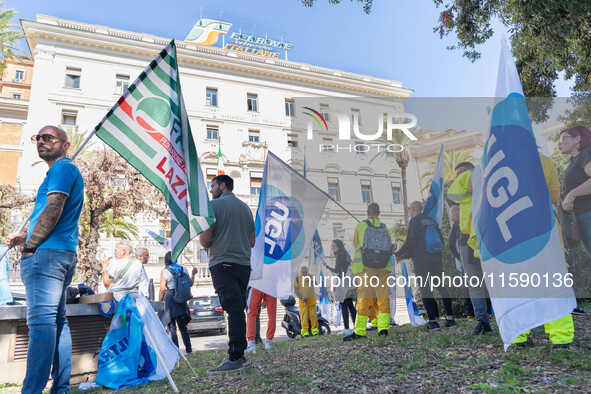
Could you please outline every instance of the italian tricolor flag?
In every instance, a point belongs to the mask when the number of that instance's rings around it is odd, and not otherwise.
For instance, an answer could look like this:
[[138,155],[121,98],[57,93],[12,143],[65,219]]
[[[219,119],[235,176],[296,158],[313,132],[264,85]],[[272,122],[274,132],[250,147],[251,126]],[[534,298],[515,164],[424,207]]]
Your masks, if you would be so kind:
[[146,68],[96,127],[96,135],[115,150],[162,192],[170,208],[171,226],[172,257],[174,262],[190,240],[210,227],[215,220],[195,147],[181,90],[177,61],[176,47],[173,40]]
[[218,150],[217,169],[217,175],[221,175],[225,174],[225,169],[224,165],[223,160],[221,149],[221,143],[222,142],[218,141]]

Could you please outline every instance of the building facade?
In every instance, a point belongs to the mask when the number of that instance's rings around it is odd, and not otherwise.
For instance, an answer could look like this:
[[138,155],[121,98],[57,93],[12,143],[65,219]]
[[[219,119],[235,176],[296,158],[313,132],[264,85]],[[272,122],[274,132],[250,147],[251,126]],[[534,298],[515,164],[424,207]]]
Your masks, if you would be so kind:
[[[361,220],[365,219],[367,202],[376,200],[382,207],[384,221],[391,226],[401,220],[403,212],[400,198],[401,176],[392,153],[384,154],[377,158],[370,152],[323,150],[322,145],[334,145],[339,136],[340,121],[331,112],[332,100],[345,99],[350,101],[340,111],[350,111],[349,116],[361,126],[373,127],[364,115],[364,108],[382,108],[384,113],[401,108],[400,103],[413,92],[402,87],[402,83],[320,67],[187,42],[177,41],[180,77],[189,119],[203,170],[209,180],[216,176],[218,150],[220,146],[226,173],[235,179],[235,193],[256,211],[266,155],[269,150],[301,172],[307,157],[307,177],[320,188],[332,195],[356,217]],[[66,127],[77,127],[79,131],[91,131],[131,83],[169,41],[165,38],[43,16],[37,16],[35,21],[21,21],[35,64],[28,120],[22,140],[27,140],[45,124],[58,124]],[[329,202],[321,221],[319,231],[327,250],[331,239],[340,237],[351,247],[356,220],[336,204]],[[42,181],[44,172],[32,166],[38,159],[33,144],[25,144],[24,156],[19,168],[24,190],[33,191]],[[311,101],[327,114],[326,129],[315,129],[311,139],[307,134],[311,122],[298,125],[296,119],[304,104]],[[159,223],[148,223],[147,227],[168,235]],[[196,250],[193,255],[204,257],[202,251]]]
[[30,94],[33,75],[33,61],[23,57],[16,59],[7,59],[0,83],[0,184],[20,187],[20,180],[17,176],[19,162],[23,152],[22,132],[27,119]]

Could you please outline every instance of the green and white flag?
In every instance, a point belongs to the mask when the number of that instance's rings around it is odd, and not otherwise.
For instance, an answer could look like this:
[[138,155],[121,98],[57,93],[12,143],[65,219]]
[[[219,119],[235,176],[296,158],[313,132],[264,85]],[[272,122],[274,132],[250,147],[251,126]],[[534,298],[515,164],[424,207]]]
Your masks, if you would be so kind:
[[157,188],[163,193],[171,213],[171,226],[172,254],[173,262],[178,257],[190,239],[209,228],[215,220],[213,211],[208,196],[205,179],[201,170],[184,103],[179,78],[176,47],[173,40],[149,65],[133,83],[95,129],[97,136],[110,146],[139,171]]

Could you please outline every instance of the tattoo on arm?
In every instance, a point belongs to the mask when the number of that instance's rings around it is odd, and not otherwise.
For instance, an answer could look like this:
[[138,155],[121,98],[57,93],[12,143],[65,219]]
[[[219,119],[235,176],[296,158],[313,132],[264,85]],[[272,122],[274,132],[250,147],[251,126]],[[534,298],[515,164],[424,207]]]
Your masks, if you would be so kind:
[[45,207],[38,219],[26,246],[34,248],[40,245],[54,229],[62,213],[65,202],[68,197],[66,194],[60,193],[52,193],[47,196],[47,202]]

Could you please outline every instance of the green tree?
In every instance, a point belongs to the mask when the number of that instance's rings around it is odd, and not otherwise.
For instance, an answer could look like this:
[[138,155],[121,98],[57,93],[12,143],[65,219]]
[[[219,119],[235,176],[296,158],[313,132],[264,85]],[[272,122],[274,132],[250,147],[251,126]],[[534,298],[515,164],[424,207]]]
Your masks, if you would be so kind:
[[[462,162],[468,161],[474,164],[476,160],[472,155],[472,151],[464,148],[457,151],[453,148],[447,152],[444,151],[444,184],[450,184],[456,177],[455,167]],[[422,190],[426,190],[430,185],[435,169],[437,163],[438,157],[430,159],[427,163],[429,169],[421,175],[421,179],[424,181],[425,185]]]
[[[366,14],[370,14],[373,0],[356,0],[359,2],[364,4],[363,9]],[[312,7],[316,1],[317,0],[301,0],[301,2],[305,5],[303,6]],[[329,0],[327,1],[331,4],[338,4],[342,1],[340,0]]]
[[132,218],[138,213],[154,213],[161,217],[168,217],[169,212],[165,203],[162,193],[148,182],[141,174],[110,148],[92,151],[86,155],[76,158],[76,164],[81,172],[85,182],[85,201],[80,219],[80,225],[83,230],[80,234],[78,249],[78,271],[82,279],[92,288],[96,288],[101,268],[97,256],[98,243],[101,231],[120,236],[137,236],[137,229],[127,224],[123,224],[125,217]]
[[447,2],[440,0],[433,0],[436,6],[444,9],[440,12],[439,23],[434,29],[442,38],[451,34],[455,35],[458,40],[458,44],[448,48],[462,50],[464,56],[473,61],[481,57],[477,47],[491,38],[494,32],[491,24],[494,19],[498,20],[509,30],[511,44],[525,95],[531,97],[553,97],[556,93],[554,86],[560,72],[564,72],[566,79],[574,78],[573,91],[578,92],[591,92],[591,34],[589,34],[591,15],[591,3],[587,0],[554,0],[532,1],[510,0],[491,1],[483,0],[454,0]]
[[111,208],[102,214],[99,220],[100,224],[100,231],[105,232],[107,237],[113,237],[130,240],[139,238],[139,228],[130,221],[136,218],[129,212],[123,212],[119,217],[115,217]]
[[11,24],[10,20],[18,15],[14,9],[2,8],[5,2],[0,2],[0,71],[3,71],[6,66],[7,59],[15,59],[20,60],[20,56],[29,57],[26,52],[21,50],[16,46],[21,39],[26,38],[19,27]]

